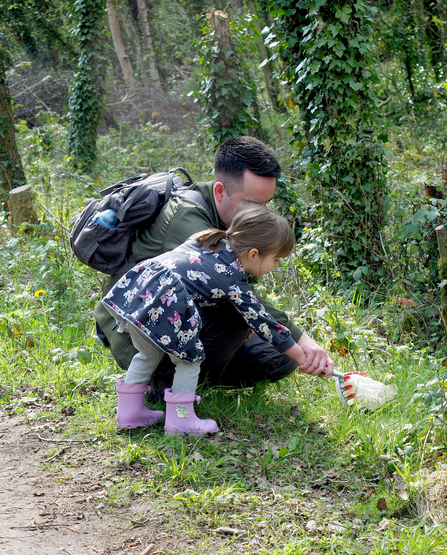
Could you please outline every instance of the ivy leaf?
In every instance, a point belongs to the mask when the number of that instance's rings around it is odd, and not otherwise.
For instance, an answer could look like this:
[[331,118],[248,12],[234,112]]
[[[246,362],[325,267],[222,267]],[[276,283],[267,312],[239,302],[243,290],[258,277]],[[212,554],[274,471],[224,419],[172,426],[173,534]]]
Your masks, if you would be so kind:
[[233,53],[233,49],[228,46],[227,46],[223,48],[222,51],[228,60]]
[[418,222],[414,221],[410,223],[408,223],[403,225],[400,235],[401,238],[405,238],[409,236],[410,235],[418,235],[420,231],[420,225]]
[[348,24],[350,19],[350,15],[348,15],[352,12],[352,8],[349,6],[344,6],[341,10],[337,10],[335,17],[336,17],[341,20],[345,23]]
[[367,275],[368,272],[366,267],[360,266],[362,267],[358,267],[353,273],[353,277],[355,281],[361,280],[362,274]]

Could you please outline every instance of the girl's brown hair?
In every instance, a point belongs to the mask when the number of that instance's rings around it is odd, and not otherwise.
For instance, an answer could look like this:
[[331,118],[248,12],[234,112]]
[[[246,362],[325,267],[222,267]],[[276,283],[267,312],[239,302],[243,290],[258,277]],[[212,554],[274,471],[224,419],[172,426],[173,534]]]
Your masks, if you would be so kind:
[[220,240],[227,238],[230,246],[238,257],[254,248],[258,250],[261,256],[274,254],[280,258],[287,256],[293,248],[295,242],[291,227],[284,218],[266,208],[260,204],[252,202],[244,202],[234,216],[227,231],[212,228],[196,234],[194,238],[202,247],[211,252],[220,252]]

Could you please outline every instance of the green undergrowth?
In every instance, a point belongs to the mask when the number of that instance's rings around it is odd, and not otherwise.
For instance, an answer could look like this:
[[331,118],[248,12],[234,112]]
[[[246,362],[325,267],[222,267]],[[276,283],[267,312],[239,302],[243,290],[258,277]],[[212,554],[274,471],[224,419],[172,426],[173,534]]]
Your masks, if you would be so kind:
[[[298,374],[275,384],[263,384],[244,390],[203,390],[198,415],[217,419],[221,431],[211,438],[165,437],[163,425],[129,431],[118,431],[115,424],[116,404],[115,380],[123,375],[95,335],[90,313],[102,285],[96,274],[79,266],[72,258],[62,237],[53,228],[42,234],[11,237],[3,227],[0,327],[0,410],[3,415],[21,414],[34,426],[49,426],[65,437],[84,441],[81,453],[99,452],[108,496],[101,499],[107,511],[127,504],[133,496],[147,497],[162,505],[174,530],[179,519],[188,537],[200,541],[206,553],[218,528],[231,528],[242,533],[223,537],[219,553],[446,553],[445,530],[434,524],[429,513],[422,513],[417,502],[424,490],[423,471],[446,468],[445,384],[446,370],[442,359],[416,347],[409,339],[395,345],[379,326],[367,326],[369,315],[355,302],[345,303],[322,291],[312,311],[301,304],[301,317],[311,333],[331,349],[338,369],[345,371],[363,370],[374,378],[397,384],[398,393],[394,400],[374,413],[341,406],[333,382]],[[52,452],[44,469],[57,475],[64,465],[82,464],[82,456],[72,463]],[[296,310],[294,295],[274,297],[273,301]]]
[[[165,437],[161,422],[150,428],[119,432],[115,422],[117,400],[114,381],[124,375],[95,335],[92,312],[106,278],[78,263],[70,252],[68,234],[71,219],[100,189],[140,171],[154,172],[181,165],[190,170],[195,179],[209,179],[211,155],[202,144],[185,133],[172,134],[166,126],[148,124],[137,129],[125,124],[98,139],[98,163],[94,175],[74,173],[64,153],[65,126],[54,114],[44,113],[41,128],[31,130],[19,125],[18,138],[29,182],[35,190],[41,224],[21,230],[16,238],[10,234],[6,218],[0,225],[0,415],[21,415],[37,430],[50,429],[68,439],[80,440],[79,448],[68,456],[54,447],[43,466],[61,480],[62,468],[79,466],[93,457],[104,467],[103,486],[107,493],[98,499],[105,513],[129,504],[132,499],[148,499],[165,512],[167,530],[182,530],[196,547],[175,553],[247,554],[427,554],[447,552],[446,530],[434,516],[438,508],[427,491],[447,473],[445,329],[439,314],[439,295],[428,261],[433,259],[431,214],[415,212],[411,224],[421,232],[401,238],[397,229],[405,217],[406,188],[413,190],[414,174],[409,180],[395,164],[392,176],[396,184],[395,201],[401,208],[390,217],[388,233],[390,276],[384,285],[371,292],[361,283],[335,289],[330,287],[340,276],[317,228],[308,228],[291,256],[257,287],[260,293],[282,308],[331,354],[339,371],[365,371],[374,378],[397,386],[398,394],[390,403],[373,413],[340,405],[333,381],[297,374],[285,380],[244,390],[203,390],[198,415],[217,419],[221,431],[211,438]],[[424,204],[414,192],[410,199],[416,211]],[[298,194],[306,193],[297,179]],[[326,263],[326,276],[320,273]]]

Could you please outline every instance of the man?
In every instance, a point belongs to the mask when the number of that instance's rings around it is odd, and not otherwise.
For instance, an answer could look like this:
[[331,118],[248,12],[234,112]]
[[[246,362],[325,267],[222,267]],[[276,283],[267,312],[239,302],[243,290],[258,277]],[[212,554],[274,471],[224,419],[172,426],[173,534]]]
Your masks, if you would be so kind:
[[[241,202],[252,201],[264,204],[272,198],[281,169],[274,151],[262,142],[252,137],[239,137],[226,140],[217,150],[214,159],[214,181],[193,184],[190,188],[200,193],[209,206],[208,210],[193,200],[182,197],[171,197],[154,222],[133,241],[130,262],[135,263],[171,250],[199,231],[212,227],[223,229],[227,227]],[[276,381],[289,375],[296,370],[296,363],[260,340],[257,335],[250,336],[248,326],[232,305],[228,302],[225,308],[206,307],[200,309],[203,325],[200,335],[207,356],[201,367],[200,380],[209,386],[220,385],[239,387],[248,387],[265,380]],[[316,376],[324,372],[329,378],[333,369],[333,362],[325,351],[311,338],[294,324],[285,313],[272,306],[268,301],[263,300],[264,307],[281,323],[287,327],[306,354],[306,363],[300,367],[301,371]],[[118,333],[115,321],[99,301],[94,311],[99,335],[109,344],[112,354],[121,368],[127,369],[136,351],[127,333]],[[168,357],[164,357],[153,377],[153,386],[160,395],[165,387],[170,387],[173,371]],[[103,291],[105,295],[119,279],[120,275],[110,277]]]

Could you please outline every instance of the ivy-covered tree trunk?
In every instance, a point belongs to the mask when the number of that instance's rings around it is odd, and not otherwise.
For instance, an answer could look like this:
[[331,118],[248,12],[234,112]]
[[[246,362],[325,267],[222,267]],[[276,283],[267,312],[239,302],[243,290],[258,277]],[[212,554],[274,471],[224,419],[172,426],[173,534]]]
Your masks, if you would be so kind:
[[244,57],[247,53],[249,41],[252,47],[251,39],[246,28],[236,22],[230,23],[229,13],[221,10],[212,10],[210,16],[210,26],[204,28],[204,37],[199,45],[200,52],[198,60],[202,68],[201,78],[194,93],[198,100],[205,115],[205,121],[210,125],[215,141],[219,143],[228,138],[241,135],[254,135],[264,138],[258,117],[258,111],[256,88],[251,76],[248,66],[244,64]]
[[[10,222],[15,232],[24,222],[39,223],[34,203],[34,196],[31,187],[27,184],[16,142],[13,116],[5,65],[5,51],[0,45],[0,190],[9,195],[9,210]],[[20,202],[12,202],[17,198]]]
[[4,51],[0,45],[0,187],[4,193],[8,193],[12,189],[24,185],[26,180],[16,142],[13,116],[8,84],[6,76],[6,70],[4,60]]
[[97,131],[103,113],[105,92],[104,83],[106,68],[106,60],[103,52],[106,39],[103,33],[104,29],[104,17],[106,10],[105,0],[75,0],[72,9],[73,18],[76,24],[73,34],[77,38],[79,46],[79,54],[77,71],[69,93],[68,117],[69,121],[68,138],[68,144],[74,167],[83,167],[87,169],[93,164],[97,152],[96,147]]
[[291,127],[296,147],[301,150],[301,166],[307,170],[312,182],[312,192],[318,208],[317,212],[324,233],[330,241],[330,251],[345,278],[375,282],[384,276],[381,231],[385,218],[385,202],[387,190],[383,147],[375,96],[371,86],[379,81],[373,66],[370,42],[371,18],[375,9],[366,5],[362,0],[303,0],[298,3],[292,0],[274,1],[274,8],[278,9],[283,57],[287,64],[287,74],[302,122]]

